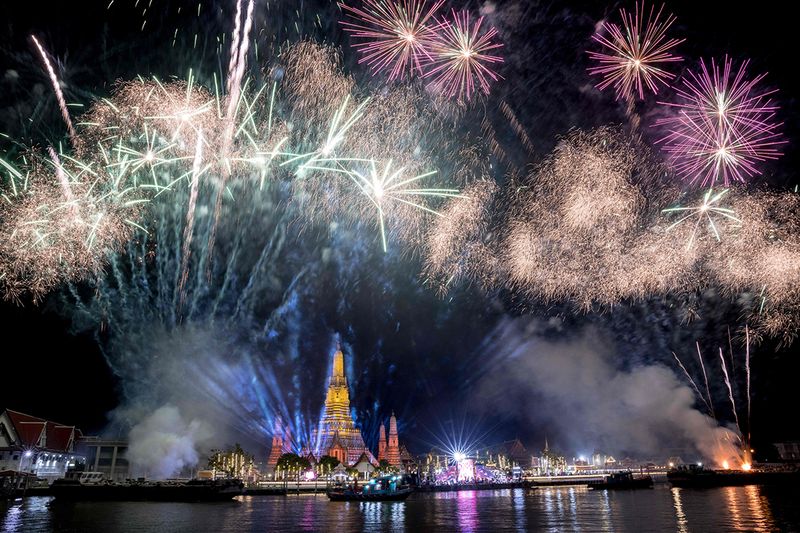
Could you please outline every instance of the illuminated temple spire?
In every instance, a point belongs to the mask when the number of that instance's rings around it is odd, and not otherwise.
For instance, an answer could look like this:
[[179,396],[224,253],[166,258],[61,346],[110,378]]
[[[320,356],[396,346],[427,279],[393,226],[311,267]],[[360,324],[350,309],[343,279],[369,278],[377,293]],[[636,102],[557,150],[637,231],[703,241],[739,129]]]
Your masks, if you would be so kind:
[[337,350],[334,356],[332,370],[325,402],[325,414],[323,420],[323,425],[333,429],[344,429],[354,426],[350,413],[350,407],[349,392],[346,377],[344,371],[344,357],[342,351],[337,346]]
[[344,450],[346,456],[342,462],[351,464],[357,461],[360,454],[366,450],[360,430],[356,427],[350,412],[350,403],[348,386],[344,368],[344,356],[339,346],[334,355],[328,388],[325,400],[324,411],[318,432],[315,432],[316,452],[320,455],[330,450],[335,443]]
[[379,432],[379,436],[378,459],[380,461],[386,459],[386,451],[387,443],[386,436],[385,427],[383,423],[381,423]]
[[389,428],[388,443],[386,454],[386,458],[392,466],[400,466],[400,456],[398,434],[397,421],[393,411],[390,418]]

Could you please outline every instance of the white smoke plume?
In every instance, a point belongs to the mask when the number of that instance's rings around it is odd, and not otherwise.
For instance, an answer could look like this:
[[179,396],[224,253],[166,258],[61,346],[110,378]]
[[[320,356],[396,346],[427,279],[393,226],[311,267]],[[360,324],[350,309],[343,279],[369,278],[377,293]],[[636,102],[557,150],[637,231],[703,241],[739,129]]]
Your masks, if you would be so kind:
[[186,421],[178,408],[171,405],[163,405],[131,429],[129,437],[130,441],[127,457],[131,464],[133,472],[141,473],[152,479],[164,479],[177,475],[184,469],[196,466],[200,458],[200,448],[212,435],[211,429],[205,422],[195,419]]
[[566,341],[552,341],[543,337],[539,321],[528,319],[502,321],[481,350],[487,356],[489,370],[479,382],[475,396],[491,409],[507,413],[524,411],[524,419],[548,430],[551,436],[558,436],[560,446],[573,446],[572,451],[579,451],[588,446],[614,454],[628,454],[641,458],[665,458],[671,450],[684,449],[720,466],[725,459],[733,463],[740,457],[738,435],[695,408],[694,392],[669,368],[660,364],[648,364],[621,369],[612,347],[598,332],[590,329]]

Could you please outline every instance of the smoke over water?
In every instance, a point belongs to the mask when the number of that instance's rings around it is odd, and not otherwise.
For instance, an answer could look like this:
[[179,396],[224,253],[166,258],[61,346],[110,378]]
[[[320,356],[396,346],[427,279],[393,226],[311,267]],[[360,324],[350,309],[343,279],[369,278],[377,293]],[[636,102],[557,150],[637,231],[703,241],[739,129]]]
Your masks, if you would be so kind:
[[201,446],[208,441],[212,434],[211,428],[205,422],[195,419],[187,421],[176,406],[166,405],[156,410],[131,429],[129,437],[130,441],[127,457],[131,463],[135,473],[146,475],[151,478],[162,479],[176,475],[185,468],[197,465],[201,455]]
[[552,340],[538,321],[529,318],[502,321],[480,349],[491,360],[487,362],[488,372],[478,381],[475,395],[489,409],[514,416],[543,430],[562,452],[589,453],[596,448],[620,457],[629,455],[640,459],[663,458],[678,453],[685,461],[697,457],[720,465],[727,459],[732,465],[741,455],[738,435],[695,408],[694,392],[670,369],[660,364],[645,364],[622,369],[618,364],[622,359],[597,330],[587,328],[579,335],[566,340]]

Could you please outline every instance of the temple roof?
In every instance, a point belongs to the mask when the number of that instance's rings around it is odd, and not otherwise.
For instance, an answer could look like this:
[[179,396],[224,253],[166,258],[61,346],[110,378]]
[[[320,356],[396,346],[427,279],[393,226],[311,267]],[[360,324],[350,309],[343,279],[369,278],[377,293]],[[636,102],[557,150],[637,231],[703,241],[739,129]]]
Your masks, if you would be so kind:
[[83,435],[75,426],[68,426],[15,411],[6,408],[5,412],[13,425],[13,429],[18,439],[17,445],[29,448],[39,448],[59,452],[71,452],[74,439]]

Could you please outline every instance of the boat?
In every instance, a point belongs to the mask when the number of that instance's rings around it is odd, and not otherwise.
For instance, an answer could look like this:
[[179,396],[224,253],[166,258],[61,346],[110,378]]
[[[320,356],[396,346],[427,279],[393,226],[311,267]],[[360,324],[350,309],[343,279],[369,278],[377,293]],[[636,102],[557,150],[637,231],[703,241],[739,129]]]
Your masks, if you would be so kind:
[[149,501],[194,502],[222,501],[229,500],[243,493],[244,484],[239,479],[204,479],[149,481],[142,478],[123,482],[114,482],[104,479],[100,473],[83,473],[78,475],[55,480],[50,487],[50,492],[56,500],[69,501]]
[[702,488],[753,485],[797,485],[800,481],[800,470],[761,470],[755,468],[749,471],[741,470],[713,470],[693,465],[679,467],[668,472],[666,477],[672,486],[682,488]]
[[588,487],[595,490],[624,490],[648,488],[653,488],[653,480],[650,475],[646,475],[635,477],[631,471],[625,471],[610,474],[600,481],[589,482]]
[[403,476],[396,475],[392,476],[382,476],[371,480],[360,489],[356,483],[351,487],[337,487],[327,491],[326,494],[331,501],[401,501],[406,499],[414,490],[410,485],[405,484]]

